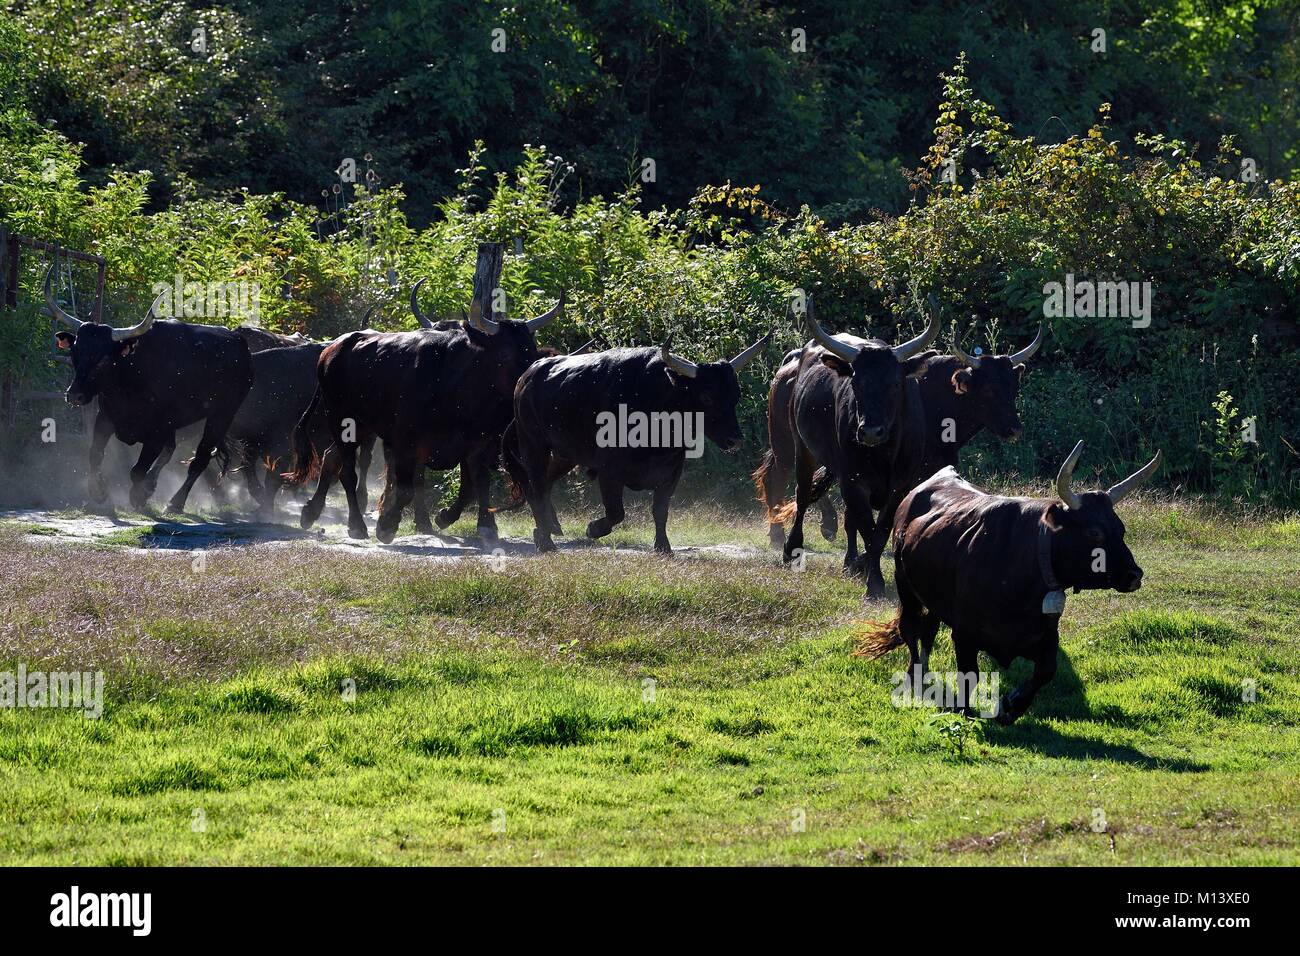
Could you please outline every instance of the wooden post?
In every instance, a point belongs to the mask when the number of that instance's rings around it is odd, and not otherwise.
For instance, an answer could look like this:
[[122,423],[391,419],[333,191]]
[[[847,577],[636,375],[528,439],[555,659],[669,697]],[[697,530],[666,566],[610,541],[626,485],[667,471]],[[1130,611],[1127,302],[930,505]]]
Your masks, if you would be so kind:
[[500,243],[483,243],[479,245],[473,284],[473,297],[479,300],[483,313],[495,321],[501,321],[505,316],[504,312],[493,308],[496,297],[493,292],[498,288],[504,259],[504,245]]

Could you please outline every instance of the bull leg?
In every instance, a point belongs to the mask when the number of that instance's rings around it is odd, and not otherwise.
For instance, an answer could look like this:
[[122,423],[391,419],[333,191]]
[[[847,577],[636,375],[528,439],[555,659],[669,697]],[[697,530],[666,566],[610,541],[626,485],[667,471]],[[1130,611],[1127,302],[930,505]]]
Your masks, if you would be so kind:
[[[997,720],[999,724],[1010,725],[1026,712],[1038,691],[1054,678],[1057,667],[1059,637],[1056,620],[1051,618],[1051,623],[1046,626],[1034,657],[1034,669],[1029,679],[1001,699]],[[954,645],[958,638],[954,632]]]
[[[416,455],[408,451],[390,453],[386,450],[388,461],[388,483],[383,496],[383,501],[376,527],[376,538],[383,543],[389,543],[394,539],[404,510],[413,499],[417,470],[424,470],[424,461]],[[349,464],[348,456],[345,451],[343,481],[347,489]],[[349,493],[350,506],[355,499],[355,472],[353,470],[352,487]]]
[[598,477],[598,485],[605,513],[602,517],[595,519],[588,524],[586,532],[588,538],[598,539],[608,535],[616,525],[625,519],[624,496],[624,487],[622,482],[601,473]]
[[829,542],[833,542],[836,538],[838,521],[835,505],[831,498],[830,489],[828,488],[819,502],[819,506],[821,515],[820,532],[824,539]]
[[130,498],[131,506],[138,511],[144,509],[147,505],[150,492],[148,484],[148,471],[165,446],[166,438],[151,438],[143,442],[139,459],[130,472],[131,481]]
[[158,477],[163,468],[168,464],[174,453],[176,445],[175,431],[169,433],[157,458],[146,474],[145,480],[147,488],[147,494],[151,496],[156,488]]
[[534,519],[535,526],[533,534],[534,542],[540,552],[548,552],[557,549],[551,537],[551,515],[549,495],[550,490],[548,467],[551,455],[547,446],[536,443],[520,431],[518,438],[518,457],[527,479],[527,500]]
[[440,509],[435,518],[438,528],[445,529],[459,520],[465,507],[474,496],[474,476],[471,464],[467,460],[461,462],[459,470],[459,484],[457,497],[450,506]]
[[808,449],[800,443],[796,447],[795,466],[796,492],[796,510],[792,525],[783,549],[783,562],[788,563],[794,560],[802,553],[804,541],[803,530],[804,515],[810,502],[812,480],[816,467],[816,463]]
[[233,416],[232,412],[223,415],[218,419],[211,414],[206,421],[193,457],[190,462],[185,480],[169,502],[167,509],[169,513],[183,513],[186,501],[194,483],[207,467]]
[[422,465],[418,465],[413,476],[413,506],[415,526],[418,533],[424,535],[433,535],[435,531],[428,511],[428,496],[426,482],[427,468]]
[[978,644],[974,635],[966,633],[959,634],[954,631],[953,642],[958,676],[961,711],[965,716],[973,718],[979,715],[973,704],[978,686],[979,673],[978,666]]
[[652,511],[656,528],[654,547],[655,552],[671,557],[672,551],[666,532],[669,505],[679,479],[684,457],[675,474],[666,482],[655,489],[653,494]]
[[875,521],[874,528],[867,529],[870,533],[863,533],[864,559],[867,563],[868,581],[879,580],[883,591],[883,576],[881,570],[881,558],[893,527],[894,519],[898,507],[906,492],[900,493],[891,492]]
[[364,513],[368,507],[368,476],[371,466],[376,436],[370,435],[359,443],[357,453],[358,487],[358,501],[360,509]]
[[94,420],[92,436],[89,452],[88,498],[93,501],[102,501],[108,496],[102,473],[102,463],[107,443],[114,432],[114,424],[100,407]]
[[[467,470],[472,479],[472,489],[477,500],[478,509],[476,527],[477,536],[486,544],[495,544],[498,540],[498,530],[491,506],[491,475],[494,456],[486,449],[472,455],[466,463],[461,465],[463,477]],[[462,477],[462,488],[464,487],[464,478]]]
[[[263,496],[261,502],[261,511],[264,518],[269,521],[274,519],[275,511],[275,497],[283,484],[283,480],[275,467],[267,467],[263,479]],[[255,463],[250,463],[249,468],[255,467]]]
[[304,529],[310,528],[318,519],[324,508],[329,490],[339,470],[341,455],[336,444],[331,444],[324,454],[320,468],[317,487],[313,495],[304,506],[300,518],[300,526]]
[[858,561],[855,542],[849,528],[855,529],[865,540],[869,540],[874,531],[869,496],[856,482],[842,482],[842,490],[846,507],[845,527],[849,542],[844,568],[855,577],[861,576],[865,565],[867,580],[867,599],[882,599],[885,594],[884,580],[877,561],[874,565],[869,561]]
[[[369,538],[368,529],[361,511],[357,492],[358,480],[356,464],[357,452],[356,443],[336,440],[335,445],[338,449],[339,467],[338,474],[346,494],[349,509],[348,532],[350,538],[362,540]],[[392,541],[392,533],[385,539],[381,530],[377,527],[377,536],[382,541]],[[404,501],[396,513],[399,520]],[[397,522],[392,522],[392,531],[395,531]],[[322,469],[322,485],[326,474]],[[381,525],[384,518],[381,514]]]
[[924,689],[925,678],[929,671],[928,662],[939,625],[938,617],[929,613],[907,583],[905,575],[901,568],[896,568],[896,578],[899,596],[898,632],[910,651],[909,676],[914,697],[919,701]]

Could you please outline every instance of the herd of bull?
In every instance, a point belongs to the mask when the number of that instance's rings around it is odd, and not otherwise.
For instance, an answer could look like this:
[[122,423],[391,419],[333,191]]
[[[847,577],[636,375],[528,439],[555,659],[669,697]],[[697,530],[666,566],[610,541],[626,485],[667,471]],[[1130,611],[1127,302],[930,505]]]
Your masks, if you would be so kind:
[[[460,468],[459,495],[433,518],[444,529],[475,501],[479,538],[496,541],[491,475],[503,464],[514,495],[509,507],[527,502],[534,516],[536,547],[549,552],[561,530],[550,494],[556,480],[578,467],[597,482],[605,514],[587,524],[588,537],[602,538],[624,519],[624,489],[652,491],[656,552],[670,553],[666,515],[687,457],[684,447],[622,446],[598,440],[597,416],[614,409],[702,416],[704,435],[726,452],[740,448],[739,372],[770,340],[770,334],[729,360],[696,364],[673,353],[670,345],[558,354],[537,344],[537,332],[564,314],[564,296],[548,313],[526,321],[491,317],[477,292],[463,320],[432,322],[419,307],[417,282],[410,304],[421,329],[408,332],[353,331],[325,344],[242,326],[237,330],[158,318],[157,301],[138,325],[124,329],[80,320],[63,309],[51,293],[52,268],[44,284],[50,313],[72,328],[57,334],[59,348],[69,350],[74,378],[65,395],[72,406],[99,399],[89,454],[91,499],[106,497],[101,466],[108,438],[143,446],[131,474],[130,502],[144,507],[176,445],[176,431],[202,421],[202,435],[169,509],[178,512],[215,455],[223,472],[234,458],[263,514],[270,515],[280,486],[318,480],[300,520],[304,528],[318,520],[334,479],[347,493],[349,535],[367,538],[365,481],[375,440],[382,440],[387,473],[375,532],[381,542],[393,540],[404,510],[413,503],[418,531],[434,532],[422,491],[425,471]],[[754,476],[769,516],[771,540],[788,563],[801,560],[805,510],[820,501],[823,536],[834,539],[837,518],[825,492],[838,483],[845,504],[846,569],[866,579],[869,597],[884,595],[880,558],[892,529],[899,614],[866,634],[859,652],[873,656],[906,644],[916,681],[923,680],[939,623],[949,624],[959,671],[973,676],[981,649],[1005,666],[1018,656],[1034,662],[1033,677],[1002,701],[998,720],[1013,722],[1055,672],[1059,621],[1067,588],[1136,591],[1142,580],[1114,506],[1156,471],[1161,456],[1107,491],[1075,492],[1070,479],[1083,445],[1077,445],[1057,474],[1058,500],[988,495],[962,480],[954,470],[960,449],[985,427],[1002,440],[1021,434],[1016,402],[1026,363],[1042,345],[1043,329],[1026,348],[1009,355],[940,354],[929,348],[939,330],[938,306],[930,298],[927,329],[901,346],[822,330],[808,297],[801,312],[813,339],[785,356],[772,382],[768,408],[769,448]],[[791,471],[797,484],[793,502],[784,502]]]

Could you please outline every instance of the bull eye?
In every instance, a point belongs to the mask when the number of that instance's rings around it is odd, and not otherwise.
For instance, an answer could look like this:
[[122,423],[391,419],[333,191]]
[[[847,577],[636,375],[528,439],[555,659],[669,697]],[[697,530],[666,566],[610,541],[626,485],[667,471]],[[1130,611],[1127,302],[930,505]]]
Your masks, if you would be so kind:
[[1101,529],[1093,527],[1088,529],[1087,534],[1090,541],[1097,543],[1102,543],[1105,539],[1105,534]]

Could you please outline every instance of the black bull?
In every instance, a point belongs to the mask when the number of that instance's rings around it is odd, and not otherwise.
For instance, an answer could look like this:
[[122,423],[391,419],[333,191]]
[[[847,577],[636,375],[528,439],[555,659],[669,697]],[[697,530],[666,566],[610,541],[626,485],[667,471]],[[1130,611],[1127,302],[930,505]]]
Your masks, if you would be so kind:
[[960,478],[949,466],[908,492],[899,507],[892,528],[899,610],[893,621],[873,627],[862,638],[857,653],[873,658],[904,644],[911,654],[910,672],[917,685],[923,681],[939,624],[950,626],[966,713],[978,679],[978,652],[983,651],[1005,668],[1018,656],[1034,662],[1030,679],[1001,700],[997,720],[1009,725],[1026,711],[1036,694],[1055,675],[1059,639],[1058,628],[1066,589],[1136,591],[1144,577],[1124,539],[1125,529],[1114,507],[1156,472],[1160,453],[1138,472],[1104,492],[1074,493],[1070,480],[1083,445],[1080,441],[1062,466],[1057,479],[1058,500],[1005,497],[987,494]]
[[[465,463],[477,495],[479,534],[486,539],[496,538],[496,526],[489,499],[491,466],[512,413],[511,401],[515,383],[526,368],[540,357],[534,332],[563,312],[563,299],[547,314],[525,322],[491,320],[475,298],[469,317],[456,327],[397,333],[350,332],[326,346],[317,365],[318,388],[295,433],[295,468],[288,481],[303,482],[319,465],[321,481],[302,515],[302,526],[309,527],[320,515],[333,475],[338,473],[348,498],[350,537],[369,537],[357,496],[356,454],[358,445],[377,435],[385,444],[387,483],[375,532],[384,543],[394,538],[404,508],[413,498],[426,466],[440,470]],[[331,443],[322,461],[309,437],[310,417],[322,405]]]
[[[796,440],[794,449],[796,490],[791,531],[783,551],[784,561],[794,561],[803,548],[803,520],[807,507],[821,495],[832,481],[839,481],[846,507],[845,526],[849,544],[846,566],[856,565],[856,530],[862,529],[865,538],[872,528],[871,490],[880,483],[878,459],[872,456],[873,446],[883,445],[891,458],[907,429],[897,426],[903,415],[919,410],[915,380],[904,376],[904,363],[921,352],[938,333],[938,314],[932,300],[927,330],[902,345],[891,347],[878,340],[856,340],[854,345],[832,338],[817,324],[811,298],[807,299],[805,319],[820,346],[804,348],[790,406],[790,429]],[[869,592],[877,587],[877,582],[868,579]],[[883,594],[883,580],[878,585]]]
[[[740,393],[737,372],[770,340],[770,334],[731,360],[697,365],[672,354],[667,343],[661,348],[616,349],[590,355],[545,359],[532,366],[520,379],[514,394],[514,420],[501,448],[508,473],[527,499],[535,519],[534,541],[541,552],[555,549],[551,535],[560,531],[549,491],[554,480],[576,464],[597,480],[605,514],[588,525],[587,536],[600,539],[624,519],[624,488],[653,491],[652,511],[656,528],[654,550],[671,554],[666,528],[669,504],[685,464],[687,430],[702,420],[703,435],[693,434],[694,441],[706,437],[725,451],[735,451],[743,438],[735,412]],[[670,431],[668,442],[644,433],[644,440],[620,441],[606,429],[616,418]]]
[[52,266],[43,286],[50,313],[76,330],[57,333],[58,347],[70,351],[74,377],[65,397],[75,407],[99,398],[89,455],[91,498],[105,497],[101,466],[108,439],[114,435],[126,445],[142,444],[139,460],[131,471],[131,506],[143,509],[155,487],[158,473],[174,451],[176,431],[201,420],[205,424],[184,482],[168,504],[169,511],[182,511],[191,488],[215,453],[223,465],[228,461],[227,431],[252,382],[251,354],[245,341],[232,330],[157,318],[157,300],[141,322],[128,330],[80,320],[61,309],[51,295]]
[[[957,348],[955,356],[926,351],[903,362],[902,376],[915,380],[917,388],[904,390],[903,403],[890,440],[871,447],[865,459],[872,507],[881,512],[871,541],[863,534],[869,576],[879,578],[879,558],[897,504],[908,490],[943,467],[957,463],[960,450],[986,427],[1001,440],[1016,440],[1022,431],[1016,405],[1027,362],[1042,344],[1043,327],[1029,346],[1011,355],[972,356]],[[793,463],[796,444],[791,409],[803,351],[792,352],[773,378],[768,405],[769,449],[754,476],[760,499],[766,504],[769,518],[769,537],[776,548],[784,544],[782,497]],[[821,495],[822,535],[833,541],[837,517],[828,495]],[[855,543],[850,541],[845,565],[854,570]],[[865,341],[843,334],[835,339],[856,347]]]

